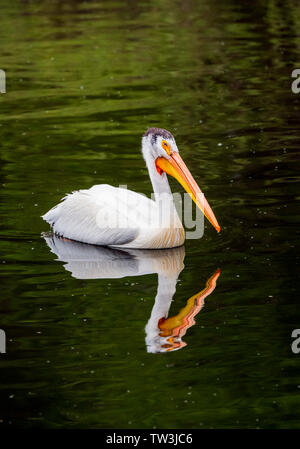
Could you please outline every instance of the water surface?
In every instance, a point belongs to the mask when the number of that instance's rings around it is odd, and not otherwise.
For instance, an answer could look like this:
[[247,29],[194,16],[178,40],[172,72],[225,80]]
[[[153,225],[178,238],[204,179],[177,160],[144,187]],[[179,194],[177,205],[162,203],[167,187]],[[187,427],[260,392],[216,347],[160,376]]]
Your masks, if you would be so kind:
[[[291,71],[300,66],[300,6],[294,1],[215,2],[127,1],[122,2],[86,1],[2,1],[0,23],[1,51],[0,68],[7,72],[7,93],[0,96],[1,270],[1,323],[7,337],[7,354],[0,354],[0,425],[5,427],[132,428],[300,428],[300,356],[291,352],[291,330],[300,328],[298,222],[299,143],[299,96],[291,92]],[[206,287],[206,282],[220,269],[217,285],[182,338],[185,343],[179,350],[156,353],[147,351],[145,327],[151,315],[157,294],[158,276],[154,271],[135,277],[133,272],[120,278],[78,277],[49,247],[42,234],[50,229],[40,217],[68,192],[98,184],[128,184],[128,188],[150,195],[151,187],[140,149],[141,134],[150,126],[164,127],[174,133],[181,154],[205,193],[223,229],[219,236],[207,222],[203,239],[186,241],[175,297],[170,306],[170,316],[175,316],[188,305],[188,300]],[[138,259],[125,255],[134,272]],[[181,191],[180,186],[171,180],[173,191]]]

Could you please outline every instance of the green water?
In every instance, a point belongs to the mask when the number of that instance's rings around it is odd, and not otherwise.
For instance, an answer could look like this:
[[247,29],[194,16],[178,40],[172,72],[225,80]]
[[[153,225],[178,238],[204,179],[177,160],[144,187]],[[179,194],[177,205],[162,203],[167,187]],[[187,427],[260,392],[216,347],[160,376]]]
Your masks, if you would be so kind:
[[[172,1],[32,1],[2,0],[0,22],[1,51],[0,68],[6,71],[6,94],[0,94],[1,276],[0,328],[6,331],[7,353],[0,355],[0,427],[135,428],[300,428],[300,355],[291,352],[291,332],[300,326],[299,291],[298,213],[296,206],[299,178],[300,96],[291,92],[291,71],[300,66],[300,6],[293,0],[240,2]],[[103,183],[115,185],[127,184],[130,189],[150,195],[151,187],[140,149],[141,134],[150,126],[164,127],[174,133],[181,154],[209,201],[223,229],[219,236],[207,221],[203,239],[186,241],[184,265],[169,314],[176,315],[191,296],[203,289],[208,278],[220,267],[219,282],[183,339],[187,346],[167,353],[147,353],[144,329],[149,319],[157,289],[157,274],[110,279],[77,279],[51,251],[41,233],[50,229],[40,216],[61,199],[65,193]],[[171,181],[173,191],[182,191],[177,182]]]

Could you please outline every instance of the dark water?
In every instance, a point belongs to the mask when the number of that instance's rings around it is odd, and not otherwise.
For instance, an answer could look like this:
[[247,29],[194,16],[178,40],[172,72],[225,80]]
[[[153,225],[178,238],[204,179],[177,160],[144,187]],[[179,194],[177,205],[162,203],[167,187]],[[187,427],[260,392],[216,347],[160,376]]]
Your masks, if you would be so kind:
[[[7,334],[7,354],[0,354],[0,424],[5,427],[214,428],[300,428],[300,355],[291,351],[293,329],[300,328],[298,226],[299,211],[296,206],[299,177],[299,95],[291,93],[291,71],[300,66],[300,7],[297,1],[210,2],[200,1],[107,2],[2,0],[0,24],[1,51],[0,66],[7,74],[6,94],[0,94],[1,178],[1,327]],[[188,303],[188,299],[203,289],[218,267],[221,271],[215,290],[205,299],[205,306],[181,339],[187,344],[179,350],[165,353],[147,353],[145,329],[153,308],[157,287],[157,273],[111,279],[77,279],[49,248],[41,233],[50,229],[40,217],[67,192],[101,183],[126,184],[133,190],[150,194],[151,188],[140,150],[141,134],[150,126],[161,126],[174,133],[181,153],[214,210],[223,230],[219,235],[207,223],[203,239],[186,241],[184,263],[169,316],[176,316]],[[129,265],[134,269],[137,258],[127,255]],[[172,182],[173,191],[181,189]]]

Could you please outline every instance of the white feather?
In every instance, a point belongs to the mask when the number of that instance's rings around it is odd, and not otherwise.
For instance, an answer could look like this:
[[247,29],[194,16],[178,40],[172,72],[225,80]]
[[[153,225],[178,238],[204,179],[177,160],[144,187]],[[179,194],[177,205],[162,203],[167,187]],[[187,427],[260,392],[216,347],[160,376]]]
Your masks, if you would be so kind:
[[[146,161],[155,194],[155,200],[150,199],[143,195],[123,188],[117,188],[106,184],[96,185],[87,190],[80,190],[67,195],[61,202],[46,213],[42,218],[50,224],[56,234],[77,241],[91,244],[133,248],[171,248],[183,245],[185,236],[184,230],[176,211],[166,174],[158,174],[155,167],[155,159],[158,155],[153,155],[153,147],[150,136],[143,138],[143,154]],[[172,145],[176,145],[173,140]]]

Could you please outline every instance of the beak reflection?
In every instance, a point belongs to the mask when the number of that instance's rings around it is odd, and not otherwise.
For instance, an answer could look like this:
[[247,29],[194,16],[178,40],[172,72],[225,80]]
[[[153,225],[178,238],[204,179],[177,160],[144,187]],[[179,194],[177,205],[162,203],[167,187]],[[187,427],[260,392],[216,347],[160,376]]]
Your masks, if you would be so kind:
[[159,337],[165,338],[166,342],[162,346],[166,351],[170,351],[180,349],[186,345],[186,343],[182,341],[182,337],[185,335],[187,330],[195,324],[195,316],[200,312],[204,305],[204,299],[214,291],[218,277],[220,276],[221,270],[219,269],[206,281],[206,287],[201,291],[187,300],[186,306],[176,315],[168,318],[163,318],[159,321],[158,326],[160,330]]

